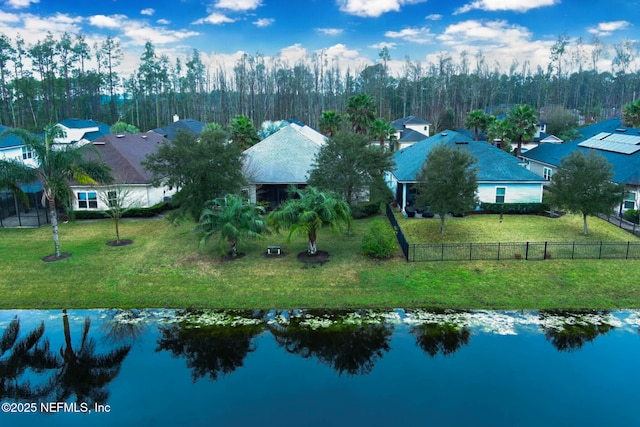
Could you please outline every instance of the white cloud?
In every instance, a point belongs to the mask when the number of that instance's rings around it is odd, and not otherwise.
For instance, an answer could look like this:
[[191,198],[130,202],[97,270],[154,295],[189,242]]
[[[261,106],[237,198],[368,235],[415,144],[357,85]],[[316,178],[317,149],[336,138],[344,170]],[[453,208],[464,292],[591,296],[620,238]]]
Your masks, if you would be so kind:
[[208,16],[204,18],[199,19],[193,22],[193,24],[209,24],[218,25],[227,23],[231,23],[235,22],[235,19],[230,18],[223,14],[217,13],[213,13]]
[[262,5],[262,0],[219,0],[215,3],[214,7],[219,9],[223,9],[237,11],[244,11],[253,10],[257,8]]
[[171,21],[166,19],[158,19],[156,22],[159,24],[163,25],[167,25],[171,23]]
[[622,30],[628,28],[631,24],[627,21],[612,21],[608,22],[603,22],[599,23],[596,27],[592,27],[587,30],[589,33],[594,34],[600,36],[607,36],[611,35],[615,31]]
[[427,27],[413,28],[405,28],[400,31],[389,31],[385,32],[385,36],[391,38],[397,38],[414,43],[423,44],[433,43],[434,36]]
[[495,11],[508,11],[525,12],[532,9],[551,6],[560,3],[560,0],[475,0],[455,10],[453,14],[459,14],[468,12],[475,9],[492,12]]
[[406,5],[422,3],[427,0],[336,0],[339,7],[340,11],[350,14],[362,17],[378,17],[385,13],[394,11],[395,12],[400,11],[400,8]]
[[68,15],[60,13],[58,13],[53,16],[43,17],[29,14],[22,16],[23,25],[25,32],[29,34],[29,36],[25,35],[25,40],[30,41],[31,36],[39,40],[46,32],[51,32],[54,37],[59,36],[66,32],[70,34],[81,33],[81,24],[83,19],[79,17],[72,17]]
[[262,18],[252,22],[254,25],[260,28],[271,26],[275,21],[273,18]]
[[443,17],[443,15],[439,14],[430,14],[425,17],[425,19],[433,21],[437,21],[442,19]]
[[124,35],[130,39],[129,44],[134,45],[143,46],[147,41],[151,41],[155,46],[178,42],[187,39],[187,38],[199,35],[199,33],[197,32],[182,30],[179,31],[153,27],[148,26],[139,22],[131,21],[123,28]]
[[316,28],[315,31],[321,34],[329,36],[335,36],[339,35],[343,33],[343,29],[333,28]]
[[28,8],[32,3],[34,4],[39,3],[39,0],[6,0],[5,3],[7,6],[13,9],[19,9]]
[[515,25],[509,25],[506,21],[496,20],[498,21],[483,22],[475,20],[470,20],[454,24],[447,27],[442,35],[438,36],[438,39],[445,44],[452,45],[475,42],[476,43],[503,44],[512,44],[527,40],[531,37],[531,34],[526,28]]
[[20,22],[20,18],[18,15],[4,12],[0,10],[0,23],[15,23]]
[[112,15],[108,16],[104,15],[95,15],[88,18],[90,24],[96,27],[101,28],[109,28],[113,29],[122,27],[124,21],[128,19],[125,15]]
[[143,15],[152,16],[155,12],[156,11],[152,8],[146,8],[142,10],[139,12]]
[[397,45],[396,43],[390,42],[381,42],[376,44],[370,45],[367,47],[380,50],[384,48],[391,49],[395,49]]

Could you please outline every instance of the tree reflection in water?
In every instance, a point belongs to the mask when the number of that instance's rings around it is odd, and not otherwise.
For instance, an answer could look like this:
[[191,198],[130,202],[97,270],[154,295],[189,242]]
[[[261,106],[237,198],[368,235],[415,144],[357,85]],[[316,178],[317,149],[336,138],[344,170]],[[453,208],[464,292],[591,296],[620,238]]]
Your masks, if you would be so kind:
[[606,318],[610,313],[607,311],[550,311],[540,310],[539,315],[542,325],[542,329],[546,338],[557,350],[569,352],[582,348],[585,343],[594,341],[598,336],[606,334],[615,328],[612,324],[607,323]]
[[365,375],[371,372],[377,360],[390,350],[389,342],[393,331],[393,327],[380,321],[374,322],[359,322],[353,317],[353,313],[339,312],[325,312],[319,313],[305,312],[300,315],[291,317],[288,324],[269,322],[268,327],[278,344],[285,348],[287,352],[299,355],[304,358],[316,357],[323,363],[333,368],[340,374],[345,373],[349,375]]
[[433,358],[440,354],[444,356],[448,356],[452,355],[462,347],[470,342],[471,332],[466,326],[457,324],[450,322],[442,323],[422,323],[412,327],[410,331],[416,338],[416,344]]
[[106,341],[113,344],[123,343],[132,344],[144,336],[147,331],[147,323],[139,310],[125,309],[118,309],[113,311],[111,317],[107,319],[100,325],[100,329],[105,335]]
[[192,378],[194,382],[201,378],[208,376],[210,380],[217,380],[219,375],[226,375],[241,367],[248,353],[255,351],[256,346],[252,339],[265,330],[261,312],[253,313],[220,313],[200,311],[190,311],[181,313],[183,321],[158,328],[161,336],[158,340],[156,351],[169,351],[175,357],[184,357],[188,368],[192,370]]
[[28,400],[32,401],[49,395],[53,389],[52,377],[45,379],[39,384],[34,384],[23,378],[27,372],[41,373],[55,369],[59,366],[59,362],[54,354],[50,350],[48,339],[42,340],[45,330],[44,322],[25,336],[19,339],[20,333],[20,322],[17,315],[4,331],[0,339],[0,399]]
[[105,403],[108,399],[109,394],[107,387],[110,382],[117,377],[122,363],[132,347],[128,345],[117,348],[104,355],[96,354],[96,343],[94,339],[89,337],[91,322],[89,316],[85,320],[79,345],[74,349],[71,337],[71,330],[68,317],[67,310],[63,310],[63,322],[65,345],[59,350],[62,358],[62,364],[57,374],[56,389],[56,401],[67,401],[71,396],[75,396],[77,402],[84,402],[90,405],[97,403]]

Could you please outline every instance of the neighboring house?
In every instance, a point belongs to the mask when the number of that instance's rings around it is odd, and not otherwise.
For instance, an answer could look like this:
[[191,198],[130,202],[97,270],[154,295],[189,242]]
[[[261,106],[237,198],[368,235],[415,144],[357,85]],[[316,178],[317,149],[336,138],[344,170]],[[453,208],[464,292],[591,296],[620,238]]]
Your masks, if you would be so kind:
[[392,121],[391,126],[396,130],[394,151],[398,151],[426,138],[430,136],[430,131],[431,123],[427,122],[427,121],[414,116],[410,116],[403,118]]
[[[26,147],[22,139],[14,135],[8,135],[1,139],[0,140],[0,159],[13,160],[17,160],[30,166],[35,167],[38,165],[33,152]],[[10,128],[0,125],[0,134]]]
[[171,142],[176,137],[178,133],[182,131],[187,132],[194,134],[200,134],[205,127],[205,123],[192,119],[181,119],[176,115],[174,114],[173,123],[164,127],[153,129],[149,132],[154,132],[163,136]]
[[69,118],[57,124],[65,133],[65,138],[55,138],[55,143],[76,143],[81,146],[92,142],[98,138],[110,133],[110,126],[106,124],[89,119],[85,119]]
[[325,142],[325,138],[322,134],[307,126],[297,122],[290,122],[289,124],[248,149],[244,151],[244,172],[249,182],[248,191],[249,199],[252,203],[267,202],[272,209],[287,199],[287,188],[291,185],[300,187],[305,186],[316,155]]
[[167,141],[164,137],[153,132],[138,134],[113,134],[105,135],[97,139],[92,143],[102,161],[111,167],[116,184],[109,186],[81,185],[74,182],[71,186],[74,194],[74,210],[103,210],[109,208],[101,198],[101,193],[116,192],[120,189],[130,192],[124,204],[130,204],[137,207],[150,207],[166,200],[175,193],[175,189],[164,187],[154,187],[151,183],[152,174],[144,169],[141,163],[145,160],[146,156],[156,151],[159,145]]
[[527,161],[529,170],[549,181],[559,165],[563,157],[577,150],[586,152],[593,150],[602,155],[612,164],[614,172],[614,182],[624,184],[627,190],[622,198],[619,212],[640,208],[640,129],[624,127],[620,119],[611,119],[578,129],[582,137],[579,139],[561,144],[543,144],[526,152],[521,156]]
[[394,158],[396,165],[393,171],[386,174],[385,179],[390,189],[394,192],[396,201],[402,209],[411,204],[413,197],[413,186],[416,182],[416,176],[433,148],[440,144],[444,144],[466,150],[476,158],[478,187],[477,196],[480,202],[491,203],[542,203],[542,197],[544,180],[522,166],[519,160],[512,155],[488,143],[476,141],[469,137],[454,131],[445,131],[415,144],[396,153]]

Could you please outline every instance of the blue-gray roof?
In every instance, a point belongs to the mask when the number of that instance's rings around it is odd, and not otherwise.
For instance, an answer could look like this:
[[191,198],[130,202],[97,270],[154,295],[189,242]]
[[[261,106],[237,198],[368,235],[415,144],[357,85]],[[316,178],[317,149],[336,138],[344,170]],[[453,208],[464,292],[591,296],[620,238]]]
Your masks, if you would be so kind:
[[[526,152],[523,157],[530,160],[556,167],[560,164],[562,158],[567,155],[576,150],[587,152],[592,149],[585,147],[580,147],[578,144],[602,132],[609,133],[621,133],[627,135],[633,135],[640,136],[640,129],[625,127],[620,119],[610,119],[599,123],[584,127],[579,129],[579,133],[583,136],[576,140],[559,144],[542,144]],[[595,150],[600,154],[604,156],[611,164],[614,170],[614,182],[623,183],[630,185],[640,185],[640,152],[628,155],[604,150]],[[623,128],[625,132],[620,132]]]
[[[24,145],[24,141],[18,137],[12,134],[3,137],[0,141],[0,149],[14,147],[18,147]],[[0,125],[0,134],[9,129],[8,127]]]
[[205,127],[205,123],[192,119],[181,119],[161,128],[152,129],[152,131],[161,135],[162,135],[171,141],[175,138],[180,131],[188,132],[194,134],[200,134]]
[[395,156],[396,167],[393,173],[399,182],[415,182],[417,174],[433,148],[443,143],[449,146],[466,150],[476,158],[477,174],[478,182],[528,182],[539,183],[544,181],[541,177],[521,166],[519,160],[512,155],[488,143],[476,141],[458,132],[448,130],[428,138],[397,152]]
[[423,119],[419,118],[415,116],[406,117],[394,120],[391,124],[392,127],[397,130],[402,130],[408,125],[429,125],[430,123]]

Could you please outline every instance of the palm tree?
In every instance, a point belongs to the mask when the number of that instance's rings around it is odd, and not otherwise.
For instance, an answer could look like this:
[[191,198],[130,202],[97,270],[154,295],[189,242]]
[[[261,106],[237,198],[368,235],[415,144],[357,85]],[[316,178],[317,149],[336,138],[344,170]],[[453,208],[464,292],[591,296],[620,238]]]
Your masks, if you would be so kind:
[[384,147],[384,141],[389,139],[390,143],[390,147],[392,147],[393,142],[391,141],[395,140],[395,136],[396,130],[392,126],[390,122],[387,122],[379,118],[377,118],[371,125],[369,129],[370,135],[378,140],[380,145],[380,149]]
[[243,150],[248,148],[260,141],[256,130],[251,120],[247,117],[243,115],[237,115],[232,119],[231,126],[231,140],[240,146]]
[[319,122],[319,129],[322,134],[328,137],[332,137],[339,131],[342,126],[342,116],[334,111],[331,110],[323,112]]
[[202,246],[215,233],[219,232],[220,243],[224,253],[224,246],[226,240],[231,244],[231,256],[236,258],[238,240],[243,237],[254,238],[258,238],[265,229],[265,223],[263,219],[264,207],[250,204],[237,195],[232,194],[228,194],[222,197],[208,202],[200,218],[200,222],[194,229],[194,231],[204,232],[201,241]]
[[640,100],[626,104],[623,109],[623,115],[624,125],[632,127],[636,127],[640,126]]
[[15,160],[10,160],[0,159],[0,190],[6,189],[10,191],[15,195],[20,198],[28,205],[28,199],[20,187],[20,183],[29,183],[34,181],[38,178],[35,170]]
[[108,398],[109,394],[106,388],[109,383],[117,377],[122,363],[130,351],[130,345],[119,347],[104,355],[96,354],[96,341],[88,337],[91,323],[88,317],[85,321],[79,347],[74,350],[72,341],[68,316],[66,308],[63,312],[63,323],[65,343],[60,352],[63,362],[58,373],[56,396],[56,401],[66,401],[74,394],[79,402],[86,402],[92,406],[96,403],[104,403]]
[[81,184],[94,184],[112,182],[111,169],[101,161],[83,158],[83,153],[90,149],[89,147],[78,148],[74,143],[63,147],[54,146],[54,138],[64,136],[64,132],[56,125],[48,125],[45,130],[43,139],[20,129],[7,129],[0,137],[6,134],[13,134],[23,140],[26,146],[35,153],[39,166],[35,170],[37,177],[44,189],[43,204],[45,198],[48,202],[56,259],[62,256],[60,249],[56,205],[56,201],[69,202],[73,196],[69,183],[72,179]]
[[506,120],[495,120],[487,127],[487,139],[489,143],[493,144],[499,140],[500,148],[510,153],[511,139],[514,132],[513,125],[512,123]]
[[290,198],[277,210],[272,212],[268,217],[268,222],[278,231],[280,227],[290,229],[289,239],[298,234],[306,233],[308,238],[308,255],[312,256],[317,253],[316,239],[318,231],[325,225],[330,225],[333,230],[339,230],[341,222],[351,223],[351,212],[348,204],[333,192],[322,192],[311,185],[302,190],[296,189],[290,189]]
[[475,136],[475,140],[478,141],[479,137],[479,131],[486,131],[488,124],[488,119],[489,115],[485,114],[482,110],[473,110],[466,118],[464,124],[466,128],[470,130],[474,130]]
[[351,122],[353,131],[357,133],[366,134],[376,117],[375,111],[374,100],[372,97],[364,93],[352,96],[348,100],[346,110],[350,123]]
[[510,110],[507,114],[507,120],[513,124],[514,130],[513,140],[517,141],[517,146],[515,154],[517,158],[520,156],[523,141],[531,141],[535,135],[536,127],[538,120],[533,109],[527,105],[520,105]]

